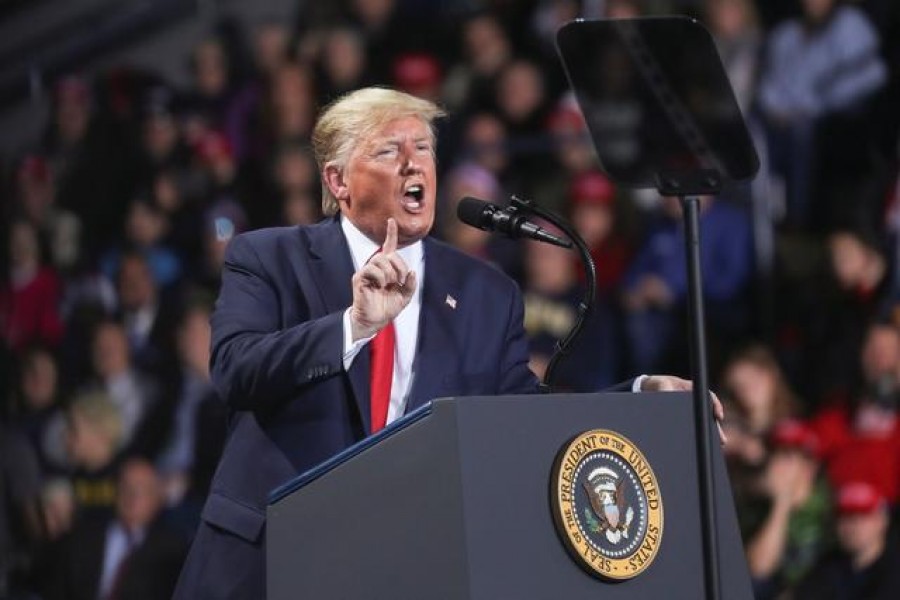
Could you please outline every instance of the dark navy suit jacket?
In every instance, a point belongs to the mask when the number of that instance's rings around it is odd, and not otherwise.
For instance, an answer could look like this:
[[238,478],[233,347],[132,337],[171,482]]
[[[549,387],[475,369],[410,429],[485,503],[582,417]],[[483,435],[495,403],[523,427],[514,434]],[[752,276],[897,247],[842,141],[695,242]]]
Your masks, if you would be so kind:
[[[369,431],[369,349],[364,346],[347,372],[343,366],[343,312],[352,304],[352,258],[337,217],[312,226],[258,230],[236,237],[227,249],[220,295],[212,319],[212,378],[219,394],[231,408],[230,434],[202,514],[203,524],[179,584],[180,597],[220,597],[193,592],[232,570],[247,569],[247,564],[220,564],[211,556],[224,543],[240,539],[256,547],[251,560],[262,562],[265,508],[270,491],[365,437]],[[407,412],[436,397],[530,393],[538,392],[538,381],[527,367],[528,351],[523,324],[523,304],[517,285],[501,272],[432,238],[424,239],[425,272],[414,374]],[[264,590],[263,567],[258,567],[255,585]],[[205,554],[202,564],[195,554]]]

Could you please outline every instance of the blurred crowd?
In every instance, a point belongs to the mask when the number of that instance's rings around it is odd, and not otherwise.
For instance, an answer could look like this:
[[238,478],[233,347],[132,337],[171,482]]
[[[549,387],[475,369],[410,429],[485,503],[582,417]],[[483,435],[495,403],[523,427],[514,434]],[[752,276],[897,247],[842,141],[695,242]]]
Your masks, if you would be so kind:
[[[321,219],[321,186],[308,141],[319,108],[360,85],[385,84],[434,100],[451,113],[439,126],[438,161],[441,185],[436,235],[504,270],[523,287],[533,370],[542,377],[557,342],[577,320],[586,274],[572,252],[490,236],[455,220],[455,205],[464,195],[504,204],[513,193],[566,217],[584,238],[597,264],[598,303],[574,349],[555,374],[561,390],[594,391],[634,373],[689,373],[685,305],[687,290],[680,202],[651,192],[619,188],[603,174],[553,45],[557,28],[574,17],[617,18],[678,13],[698,17],[712,33],[763,163],[757,181],[702,199],[700,216],[709,351],[715,386],[726,403],[726,453],[756,598],[900,598],[900,280],[900,188],[898,152],[900,117],[900,8],[893,0],[471,0],[456,3],[419,0],[343,0],[299,3],[297,22],[223,20],[185,56],[191,85],[178,89],[156,72],[122,66],[90,76],[71,72],[52,84],[52,107],[42,137],[3,163],[0,286],[0,598],[169,598],[228,429],[228,415],[209,382],[209,323],[225,248],[234,235],[257,227],[309,224]],[[629,105],[610,107],[610,143],[629,153]]]

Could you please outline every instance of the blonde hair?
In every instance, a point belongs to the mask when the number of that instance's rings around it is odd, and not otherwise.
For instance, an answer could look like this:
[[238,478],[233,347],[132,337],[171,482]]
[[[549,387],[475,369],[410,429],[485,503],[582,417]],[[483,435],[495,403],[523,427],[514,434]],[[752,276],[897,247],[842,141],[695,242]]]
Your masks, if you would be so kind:
[[341,170],[345,169],[357,144],[380,127],[393,120],[408,117],[417,117],[427,124],[433,143],[435,137],[434,120],[445,115],[442,109],[430,101],[388,88],[368,87],[351,92],[338,99],[323,110],[312,132],[312,143],[315,156],[322,178],[322,211],[327,216],[335,214],[339,208],[337,200],[330,191],[324,176],[324,168],[332,164]]
[[116,450],[122,447],[125,441],[125,429],[120,410],[107,393],[100,391],[90,391],[78,395],[72,402],[69,408],[71,415],[79,415],[91,427],[101,432]]

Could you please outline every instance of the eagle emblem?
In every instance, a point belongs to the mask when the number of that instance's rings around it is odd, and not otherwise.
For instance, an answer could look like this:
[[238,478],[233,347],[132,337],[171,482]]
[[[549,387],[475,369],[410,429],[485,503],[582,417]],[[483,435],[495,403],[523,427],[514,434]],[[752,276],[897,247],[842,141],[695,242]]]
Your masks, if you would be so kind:
[[611,468],[604,466],[590,472],[583,486],[589,498],[593,514],[589,508],[584,509],[585,517],[589,527],[593,533],[602,534],[612,544],[618,544],[623,538],[627,539],[634,514],[632,507],[626,505],[620,476]]
[[663,504],[658,482],[648,460],[634,443],[624,436],[612,430],[594,429],[579,434],[560,449],[553,467],[551,503],[555,525],[564,545],[576,562],[590,573],[604,579],[617,580],[631,579],[646,569],[654,560],[661,543],[663,528]]

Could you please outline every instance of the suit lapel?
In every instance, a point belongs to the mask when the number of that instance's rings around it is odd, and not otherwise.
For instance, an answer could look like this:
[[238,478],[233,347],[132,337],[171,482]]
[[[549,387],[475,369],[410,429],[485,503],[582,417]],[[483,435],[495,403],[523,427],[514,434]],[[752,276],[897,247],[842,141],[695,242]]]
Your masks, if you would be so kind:
[[[352,293],[351,280],[354,272],[350,250],[340,225],[339,214],[331,220],[318,226],[307,228],[309,239],[310,270],[325,307],[325,315],[345,309],[352,304]],[[371,430],[369,401],[370,393],[369,386],[370,352],[367,344],[361,350],[355,358],[348,373],[355,400],[366,432]]]
[[454,347],[458,344],[455,334],[457,310],[455,299],[459,297],[456,271],[448,266],[442,255],[442,249],[429,238],[425,238],[425,277],[420,315],[419,332],[414,371],[415,375],[406,408],[407,413],[433,399],[434,395],[439,389],[447,373],[453,372],[452,363],[463,349]]
[[[309,241],[309,266],[324,305],[326,314],[348,307],[352,301],[352,292],[350,281],[354,272],[350,251],[340,225],[339,217],[306,229]],[[298,277],[303,278],[298,272]]]

